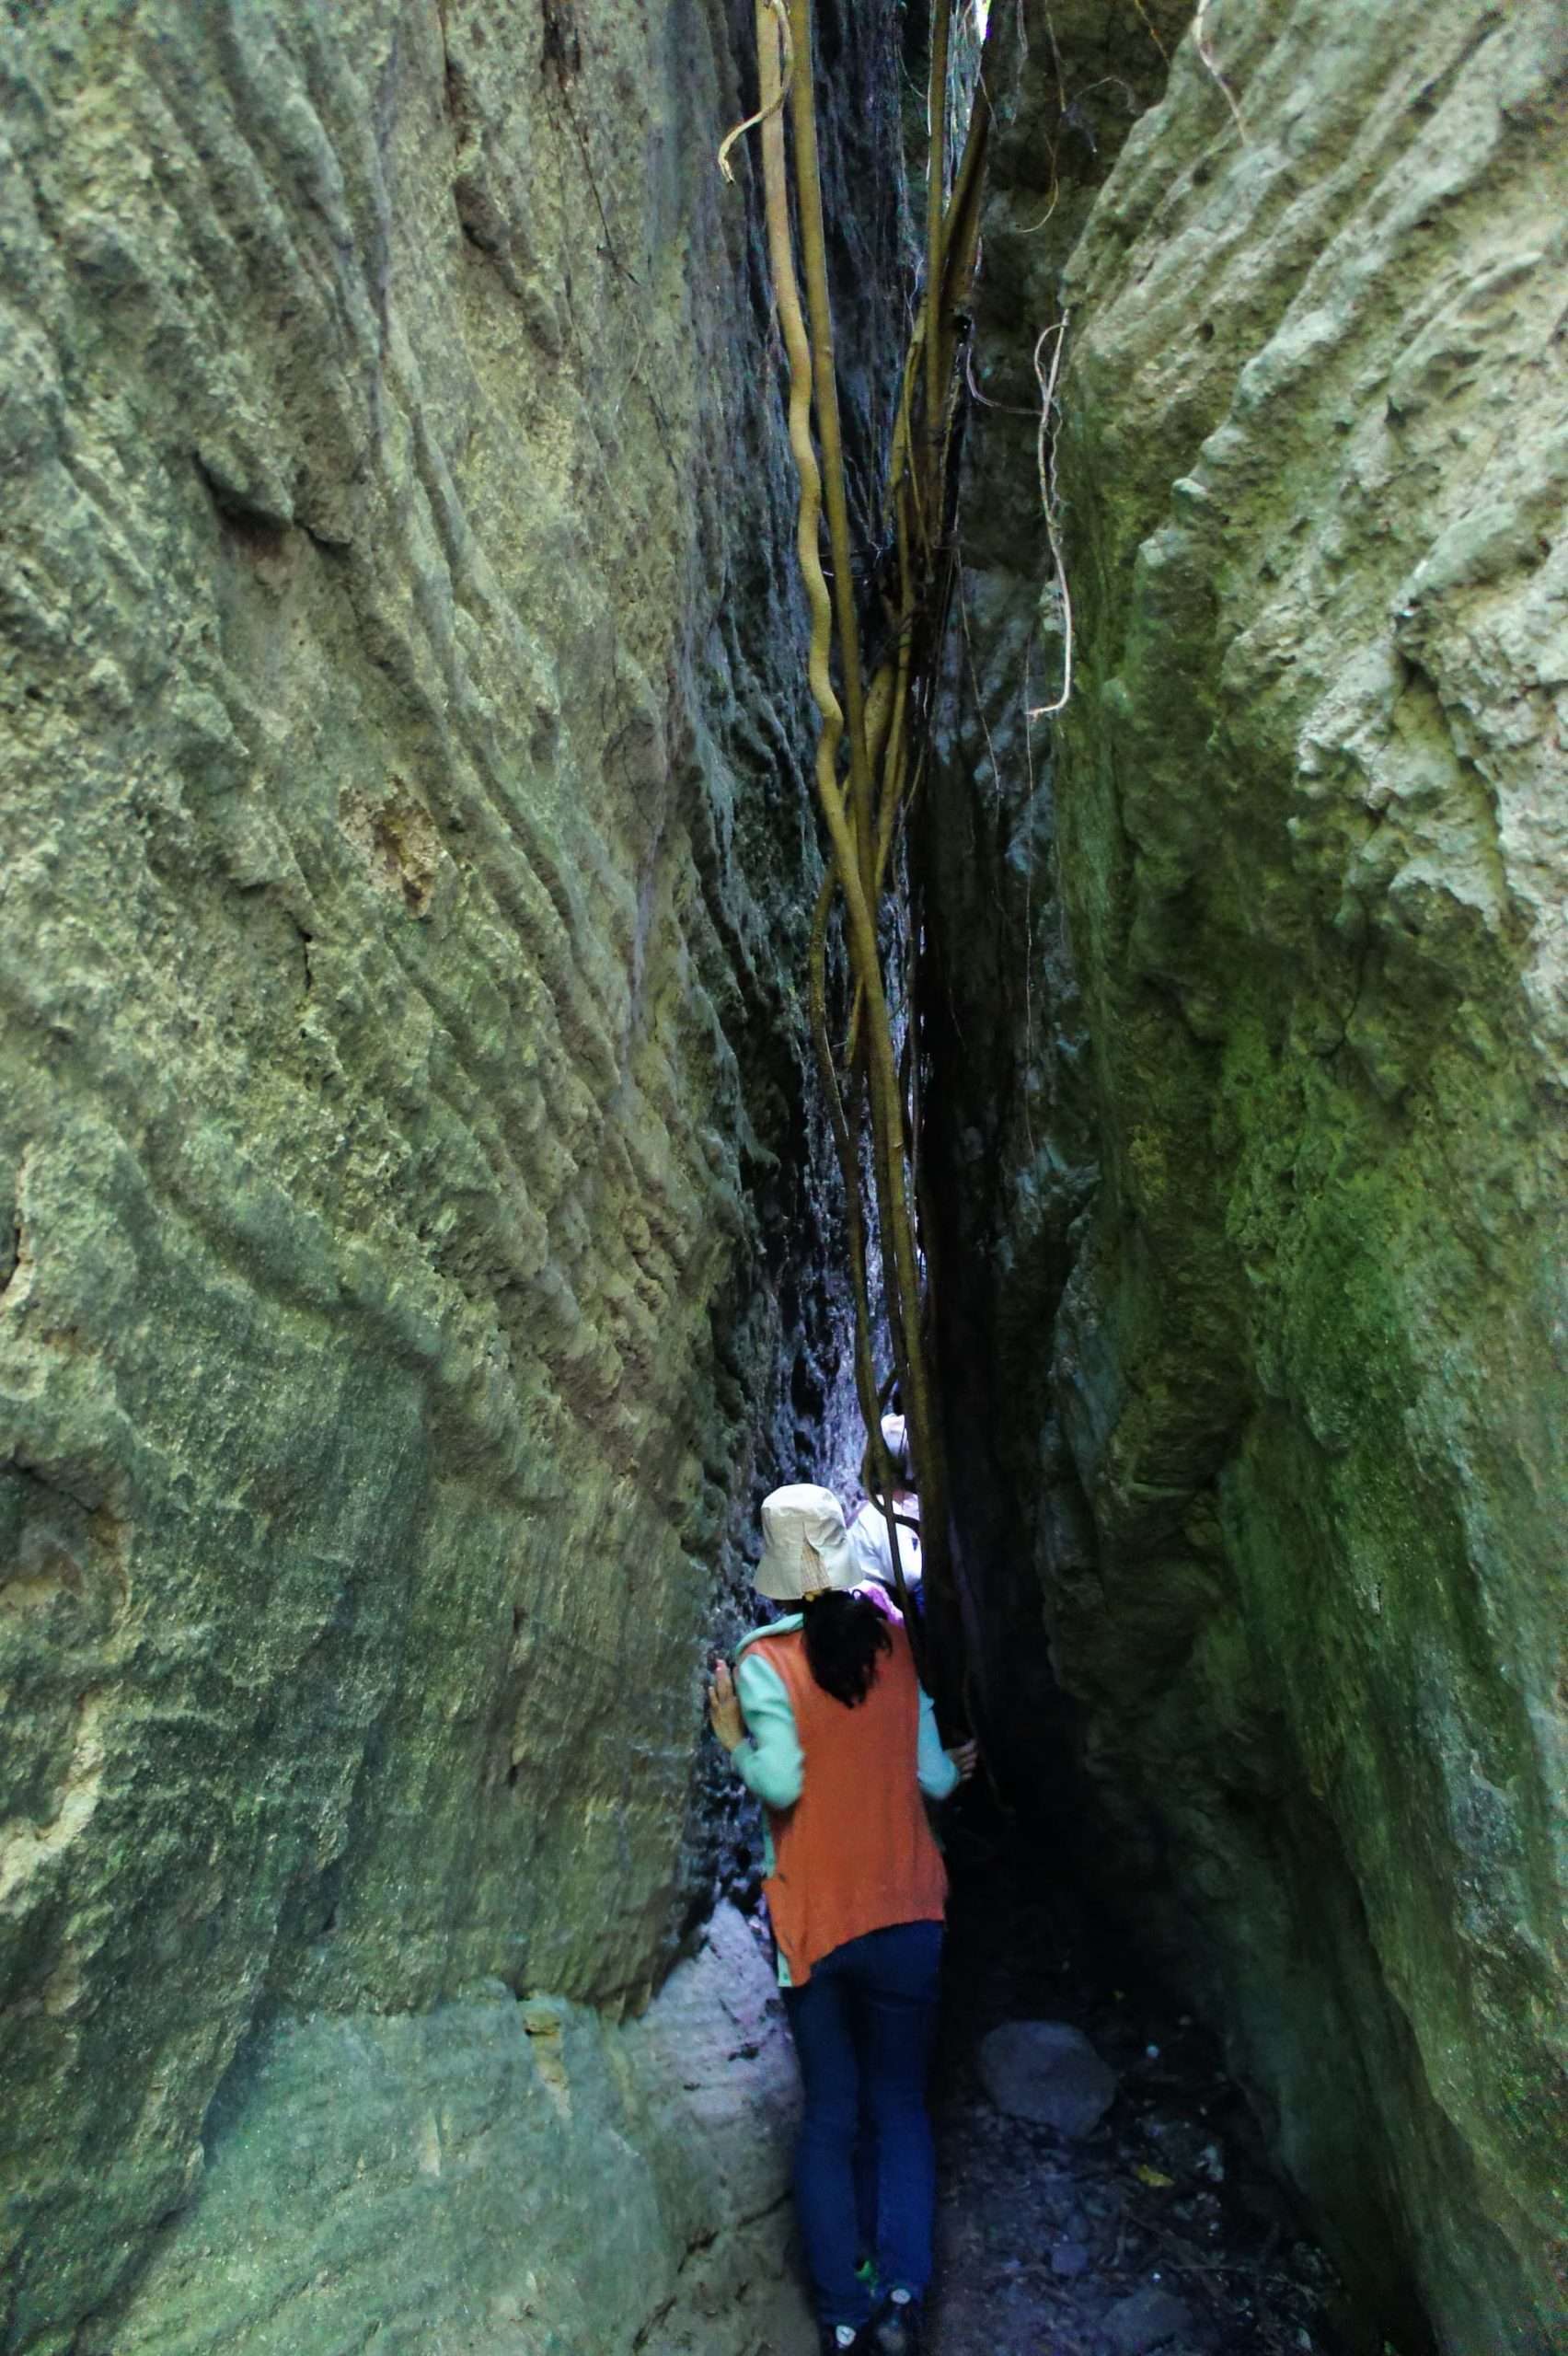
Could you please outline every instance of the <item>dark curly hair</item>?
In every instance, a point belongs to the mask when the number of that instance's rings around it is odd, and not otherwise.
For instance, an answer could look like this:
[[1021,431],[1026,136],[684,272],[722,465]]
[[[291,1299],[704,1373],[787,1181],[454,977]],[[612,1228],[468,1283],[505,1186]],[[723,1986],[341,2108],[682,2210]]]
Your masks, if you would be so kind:
[[837,1701],[852,1708],[864,1701],[876,1677],[878,1655],[893,1651],[889,1623],[879,1606],[866,1596],[845,1590],[829,1590],[808,1599],[802,1605],[803,1632],[808,1663],[816,1684]]

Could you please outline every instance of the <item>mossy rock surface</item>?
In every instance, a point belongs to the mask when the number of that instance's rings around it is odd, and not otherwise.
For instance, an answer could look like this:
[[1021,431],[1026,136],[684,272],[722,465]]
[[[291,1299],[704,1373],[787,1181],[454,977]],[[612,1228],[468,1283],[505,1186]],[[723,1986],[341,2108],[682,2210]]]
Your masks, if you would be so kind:
[[[743,108],[747,45],[727,7],[360,0],[225,7],[71,1],[8,14],[0,42],[1,798],[6,813],[0,1055],[0,2347],[52,2350],[126,2286],[200,2182],[209,2108],[236,2057],[289,2018],[421,2016],[482,1981],[633,2013],[662,1980],[709,1899],[726,1804],[698,1743],[704,1646],[732,1596],[758,1491],[832,1461],[844,1395],[829,1141],[814,1107],[798,982],[818,876],[790,464],[767,355],[755,191],[719,179],[713,151]],[[824,147],[831,186],[897,182],[888,9],[846,27]],[[890,396],[892,286],[845,321],[851,447]],[[836,259],[875,289],[880,219]]]
[[[1056,456],[1078,677],[1066,718],[1025,745],[1020,713],[1059,677],[1061,606],[1048,589],[1038,638],[1020,627],[1041,580],[1038,527],[987,514],[974,549],[974,667],[986,727],[954,703],[955,843],[995,847],[974,877],[947,860],[945,971],[968,1052],[951,1053],[948,1254],[991,1271],[951,1316],[967,1364],[956,1410],[974,1438],[970,1576],[997,1613],[988,1667],[998,1697],[1045,1686],[1041,1607],[1060,1685],[1057,1747],[1000,1735],[1032,1778],[1087,1762],[1121,1900],[1213,2012],[1364,2299],[1409,2346],[1430,2327],[1449,2356],[1563,2345],[1565,2223],[1563,1566],[1568,1053],[1562,767],[1568,577],[1560,320],[1568,173],[1557,9],[1328,5],[1211,10],[1124,144],[1066,265],[1070,340]],[[1107,61],[1088,33],[1025,84],[1037,111],[1090,98]],[[1017,396],[1063,251],[1019,266],[1036,298],[1011,347]],[[997,987],[965,987],[963,943],[975,936]],[[1024,162],[997,203],[1007,233],[1029,192]]]

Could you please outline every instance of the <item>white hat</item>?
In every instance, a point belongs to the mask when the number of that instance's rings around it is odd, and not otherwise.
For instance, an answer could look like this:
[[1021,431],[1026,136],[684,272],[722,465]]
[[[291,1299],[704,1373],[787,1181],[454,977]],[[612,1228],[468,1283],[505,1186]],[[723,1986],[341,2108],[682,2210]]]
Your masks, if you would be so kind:
[[887,1414],[881,1418],[881,1435],[896,1475],[904,1481],[912,1482],[913,1476],[908,1447],[906,1419],[902,1414]]
[[861,1576],[848,1540],[841,1505],[832,1491],[813,1484],[798,1484],[778,1488],[765,1499],[761,1509],[765,1549],[754,1577],[757,1591],[776,1601],[793,1602],[816,1590],[855,1588]]

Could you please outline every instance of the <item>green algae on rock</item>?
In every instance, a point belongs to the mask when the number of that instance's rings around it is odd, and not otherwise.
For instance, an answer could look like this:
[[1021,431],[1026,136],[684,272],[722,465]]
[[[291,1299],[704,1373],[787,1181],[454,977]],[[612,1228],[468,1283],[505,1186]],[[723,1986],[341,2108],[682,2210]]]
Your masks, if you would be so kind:
[[[1005,799],[979,727],[963,726],[980,822],[1012,858],[997,886],[1026,985],[965,1098],[1001,1096],[996,1160],[949,1141],[950,1246],[1003,1255],[974,1341],[1006,1355],[971,1573],[1016,1633],[1032,1607],[1020,1533],[1102,1810],[1122,1837],[1110,1864],[1124,1898],[1229,2034],[1285,2156],[1370,2305],[1412,2347],[1430,2327],[1450,2356],[1562,2345],[1568,2124],[1562,2036],[1564,1860],[1562,1211],[1568,1141],[1561,776],[1567,549],[1560,318],[1568,179],[1558,9],[1344,4],[1206,11],[1205,44],[1239,99],[1245,136],[1191,40],[1174,58],[1167,98],[1136,122],[1076,247],[1061,294],[1073,320],[1056,456],[1078,645],[1078,688],[1033,777],[1048,810]],[[1018,750],[1026,652],[1010,623],[987,645],[987,610],[1017,611],[1004,549],[974,629],[991,745]],[[1031,1674],[997,1627],[1003,1695]]]
[[[756,208],[711,169],[743,75],[723,7],[539,9],[496,0],[223,8],[67,3],[6,20],[0,250],[6,859],[0,1066],[2,1799],[0,2346],[53,2350],[126,2285],[200,2182],[208,2108],[237,2053],[279,2019],[422,2014],[494,1980],[621,2013],[645,2002],[708,1898],[715,1834],[694,1775],[703,1645],[759,1479],[795,1470],[839,1394],[831,1156],[813,1114],[798,980],[818,863],[805,780],[786,468],[753,289]],[[829,171],[892,186],[898,133],[885,6],[846,35]],[[889,393],[891,309],[871,301],[847,328],[853,434]]]

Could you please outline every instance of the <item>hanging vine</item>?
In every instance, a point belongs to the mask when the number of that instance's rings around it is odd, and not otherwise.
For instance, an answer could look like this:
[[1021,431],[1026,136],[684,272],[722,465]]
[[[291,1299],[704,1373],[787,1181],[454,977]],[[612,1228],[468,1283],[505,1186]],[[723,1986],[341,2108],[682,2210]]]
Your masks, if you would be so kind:
[[[983,80],[975,91],[963,157],[948,191],[949,0],[935,0],[930,56],[924,290],[905,355],[887,463],[886,506],[894,561],[879,633],[888,647],[867,685],[861,617],[856,606],[817,140],[813,0],[755,0],[759,109],[724,141],[721,163],[744,131],[758,131],[768,256],[789,373],[789,435],[798,478],[797,555],[811,621],[807,676],[819,719],[813,773],[830,854],[812,927],[808,994],[813,1040],[844,1176],[858,1393],[868,1433],[867,1482],[887,1518],[893,1570],[901,1602],[907,1602],[893,1507],[894,1471],[882,1442],[868,1254],[874,1209],[889,1338],[917,1472],[930,1636],[922,1666],[928,1684],[956,1713],[961,1623],[951,1561],[946,1471],[936,1378],[932,1256],[921,1248],[918,1214],[917,1051],[911,1054],[908,1094],[900,1073],[879,917],[896,882],[899,824],[926,780],[936,671],[952,586],[959,336],[977,261],[982,175],[991,115]],[[827,977],[829,929],[840,900],[851,995],[846,1037],[836,1045],[829,1027]],[[868,1114],[872,1183],[868,1204],[862,1178]],[[832,584],[820,549],[825,522]]]

